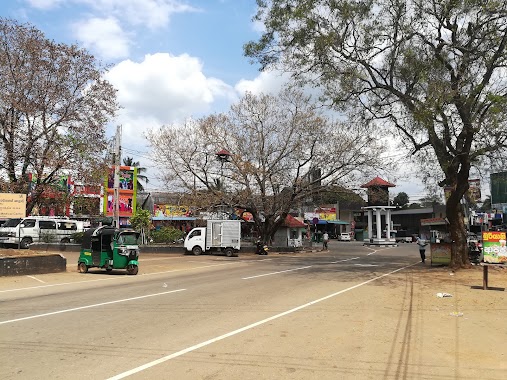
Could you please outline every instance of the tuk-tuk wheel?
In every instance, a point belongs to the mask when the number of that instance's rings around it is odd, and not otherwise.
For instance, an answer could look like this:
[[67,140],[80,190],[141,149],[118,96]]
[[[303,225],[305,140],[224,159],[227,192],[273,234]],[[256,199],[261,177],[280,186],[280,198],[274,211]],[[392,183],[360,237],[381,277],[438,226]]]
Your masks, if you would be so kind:
[[129,265],[127,268],[127,274],[130,275],[137,275],[138,273],[138,266],[134,265]]
[[107,267],[106,270],[108,272],[110,272],[114,269],[111,267]]
[[87,273],[88,269],[88,267],[85,262],[80,262],[78,265],[78,269],[79,273]]

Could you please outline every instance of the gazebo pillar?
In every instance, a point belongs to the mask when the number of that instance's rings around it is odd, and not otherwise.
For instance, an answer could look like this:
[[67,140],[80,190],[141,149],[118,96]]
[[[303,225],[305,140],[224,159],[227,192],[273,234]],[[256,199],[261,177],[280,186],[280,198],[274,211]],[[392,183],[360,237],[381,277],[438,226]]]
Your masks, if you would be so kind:
[[373,237],[373,210],[368,210],[368,239],[372,239]]
[[382,209],[378,208],[375,210],[376,216],[376,237],[379,241],[382,237],[382,233],[381,214],[381,210]]

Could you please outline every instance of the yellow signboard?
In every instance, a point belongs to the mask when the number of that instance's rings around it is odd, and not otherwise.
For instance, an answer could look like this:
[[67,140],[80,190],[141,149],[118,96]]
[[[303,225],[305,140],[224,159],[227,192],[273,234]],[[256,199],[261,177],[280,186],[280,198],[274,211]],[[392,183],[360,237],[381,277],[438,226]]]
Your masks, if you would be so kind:
[[26,216],[26,194],[4,193],[0,193],[0,219],[15,218],[22,218]]

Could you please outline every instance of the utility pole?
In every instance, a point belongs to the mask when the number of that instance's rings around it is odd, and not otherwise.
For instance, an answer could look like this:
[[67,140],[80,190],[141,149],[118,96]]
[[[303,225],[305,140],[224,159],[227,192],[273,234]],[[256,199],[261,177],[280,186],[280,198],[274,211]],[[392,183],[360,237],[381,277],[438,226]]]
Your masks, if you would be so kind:
[[120,228],[119,215],[119,175],[121,160],[121,125],[118,124],[115,137],[114,163],[114,221],[114,225],[116,228]]

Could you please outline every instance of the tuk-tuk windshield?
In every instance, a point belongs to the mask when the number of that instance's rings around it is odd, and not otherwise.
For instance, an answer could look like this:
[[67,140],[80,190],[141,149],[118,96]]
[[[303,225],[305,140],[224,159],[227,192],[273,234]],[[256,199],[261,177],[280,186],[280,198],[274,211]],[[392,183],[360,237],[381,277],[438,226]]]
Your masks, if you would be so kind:
[[123,245],[137,245],[137,234],[133,233],[122,233],[118,238],[118,244]]

